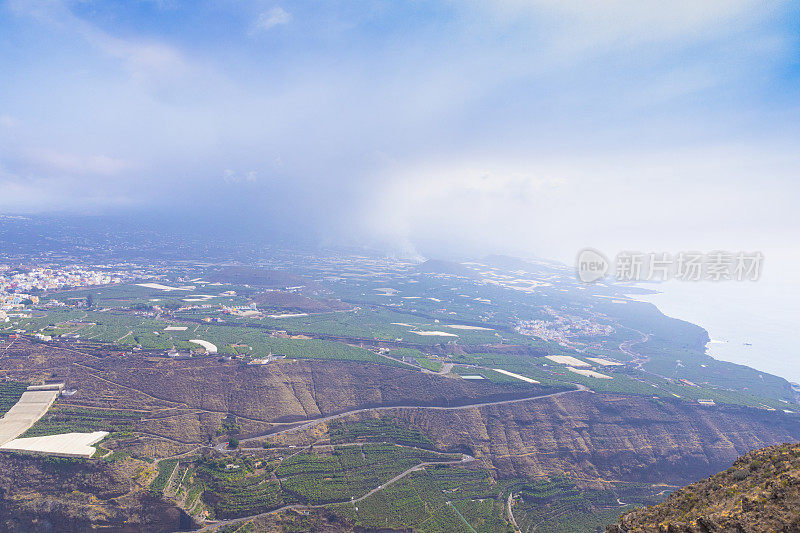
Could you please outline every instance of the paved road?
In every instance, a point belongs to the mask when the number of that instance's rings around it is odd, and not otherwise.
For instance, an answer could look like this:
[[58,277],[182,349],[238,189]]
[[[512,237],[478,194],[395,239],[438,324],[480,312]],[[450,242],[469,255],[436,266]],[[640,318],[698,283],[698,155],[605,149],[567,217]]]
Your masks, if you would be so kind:
[[513,493],[510,492],[507,501],[507,507],[509,518],[516,532],[519,532],[520,530],[518,525],[513,514],[512,506],[513,500]]
[[644,371],[642,365],[650,359],[641,354],[632,350],[632,345],[644,343],[649,341],[650,335],[632,328],[625,328],[638,333],[642,336],[640,340],[629,340],[622,342],[619,346],[619,350],[631,357],[636,365],[636,368]]
[[[400,409],[418,409],[450,411],[484,407],[498,405],[504,405],[561,396],[589,390],[586,386],[579,384],[574,384],[576,389],[522,398],[475,403],[458,406],[422,406],[418,405],[386,406],[355,409],[338,414],[321,417],[304,422],[300,422],[294,426],[274,431],[257,436],[241,439],[241,443],[253,441],[272,436],[300,431],[314,426],[318,424],[360,413],[376,412]],[[227,443],[222,443],[214,447],[220,451],[226,451]]]
[[[574,384],[576,389],[517,399],[482,402],[460,406],[449,407],[427,406],[395,406],[364,408],[319,418],[288,428],[264,435],[243,439],[239,442],[252,441],[269,436],[301,430],[323,422],[359,413],[390,410],[395,409],[410,408],[436,410],[459,410],[497,405],[503,405],[556,397],[580,392],[591,391],[586,386],[579,384]],[[356,499],[352,500],[352,503],[357,503],[396,482],[411,473],[431,465],[460,464],[476,460],[468,454],[462,454],[462,459],[454,461],[438,461],[421,463],[408,469]],[[254,515],[215,522],[198,531],[209,531],[230,524],[246,520],[250,520],[291,509],[305,509],[325,507],[330,504],[311,505],[305,504],[290,504],[270,511]],[[215,447],[221,451],[226,451],[227,444],[223,443]]]
[[398,481],[409,474],[423,469],[427,466],[436,465],[442,465],[461,464],[474,461],[475,458],[467,454],[462,454],[462,458],[459,460],[445,461],[434,461],[424,462],[412,467],[392,478],[386,482],[373,489],[359,498],[352,500],[352,503],[356,503],[361,501],[381,490]]
[[[435,465],[443,465],[464,464],[475,460],[475,458],[467,454],[462,454],[462,458],[457,460],[445,461],[429,461],[418,464],[404,471],[358,498],[349,501],[354,504],[364,500],[379,491],[384,489],[413,472],[421,470],[428,466]],[[278,513],[291,509],[307,509],[327,507],[332,504],[291,504],[269,511],[253,515],[232,519],[217,521],[206,526],[198,531],[206,531],[242,521],[249,520]]]

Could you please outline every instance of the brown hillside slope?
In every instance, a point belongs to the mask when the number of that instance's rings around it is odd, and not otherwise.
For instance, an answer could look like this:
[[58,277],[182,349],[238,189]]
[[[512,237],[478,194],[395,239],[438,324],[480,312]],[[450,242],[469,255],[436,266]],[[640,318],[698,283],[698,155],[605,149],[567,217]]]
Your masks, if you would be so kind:
[[649,508],[636,510],[621,516],[619,524],[607,527],[607,533],[660,532],[690,533],[713,532],[800,532],[800,444],[784,444],[753,451],[740,458],[727,470],[676,491],[665,502]]
[[195,360],[174,362],[163,360],[148,366],[142,365],[134,367],[124,362],[110,360],[96,363],[96,375],[166,400],[205,410],[221,412],[263,421],[280,422],[309,419],[359,408],[400,405],[458,405],[536,395],[543,390],[538,386],[518,387],[485,383],[475,383],[428,374],[403,368],[353,362],[308,360],[287,361],[266,365],[217,364],[213,361]]
[[0,531],[19,533],[79,532],[99,529],[111,533],[160,532],[195,529],[194,520],[172,503],[152,496],[145,488],[155,470],[145,462],[130,459],[112,462],[37,457],[3,453],[0,457]]
[[660,402],[644,397],[607,394],[576,393],[555,398],[459,411],[405,411],[401,414],[446,449],[465,448],[504,477],[527,477],[565,473],[579,480],[618,480],[681,485],[724,468],[741,455],[754,449],[800,439],[800,429],[795,418],[780,413],[730,406],[707,408],[685,402]]

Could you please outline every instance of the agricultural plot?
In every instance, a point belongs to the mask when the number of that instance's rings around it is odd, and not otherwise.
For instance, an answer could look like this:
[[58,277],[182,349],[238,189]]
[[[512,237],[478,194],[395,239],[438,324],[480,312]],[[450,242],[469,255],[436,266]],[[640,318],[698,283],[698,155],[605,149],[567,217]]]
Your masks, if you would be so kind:
[[[176,308],[190,304],[184,300],[198,298],[194,295],[202,294],[212,298],[202,298],[204,303],[211,305],[240,305],[246,302],[246,298],[239,295],[243,288],[222,285],[171,283],[152,283],[143,282],[142,285],[135,283],[74,290],[57,293],[47,298],[68,304],[91,296],[96,308],[124,309],[129,308],[148,308],[154,305],[172,307]],[[174,290],[168,291],[158,288],[161,284],[165,287],[184,287],[194,285],[194,289],[186,290]],[[236,297],[220,294],[233,289],[237,293]]]
[[594,378],[599,379],[613,379],[612,377],[595,371],[581,368],[574,368],[568,366],[567,369],[571,372],[585,376]]
[[[705,383],[701,383],[694,387],[685,385],[623,366],[615,366],[603,367],[603,373],[614,379],[600,379],[575,373],[560,365],[555,365],[546,358],[535,358],[485,353],[479,354],[454,355],[452,360],[457,363],[504,369],[538,381],[544,386],[559,387],[571,387],[570,383],[578,383],[586,386],[595,391],[660,397],[666,399],[678,399],[695,402],[699,399],[705,398],[712,399],[717,403],[776,409],[786,408],[778,401],[744,392],[727,390]],[[505,376],[497,372],[455,364],[453,372],[461,375],[470,374],[482,375],[493,382],[525,384],[509,376]]]
[[280,484],[272,475],[274,464],[261,464],[248,459],[230,459],[201,459],[195,464],[194,485],[188,489],[189,498],[199,497],[217,517],[224,518],[249,515],[270,510],[295,501],[292,496],[282,491]]
[[435,449],[435,443],[421,431],[415,429],[402,426],[399,421],[386,418],[380,418],[348,423],[336,420],[330,423],[328,427],[328,432],[330,439],[333,444],[362,441],[367,442],[389,442],[406,446],[428,449]]
[[[379,308],[363,308],[353,312],[343,312],[281,318],[241,319],[248,322],[275,329],[280,329],[295,333],[325,334],[361,338],[388,340],[402,339],[408,342],[423,345],[434,345],[455,340],[463,344],[478,344],[498,342],[499,339],[495,331],[471,330],[447,330],[448,336],[426,335],[415,334],[416,331],[422,332],[446,329],[436,323],[431,319]],[[518,340],[525,342],[524,337]]]
[[45,390],[27,390],[23,392],[19,399],[0,419],[0,446],[18,437],[27,430],[46,413],[59,394],[59,389],[49,389]]
[[417,364],[422,368],[434,372],[439,372],[443,366],[442,362],[427,357],[426,354],[419,350],[414,348],[398,348],[388,352],[387,355],[393,358],[403,360],[412,364]]
[[21,319],[10,328],[23,330],[29,334],[40,333],[56,336],[66,333],[78,332],[81,338],[113,343],[128,333],[135,327],[141,326],[146,323],[142,318],[131,315],[117,315],[109,313],[87,312],[70,309],[65,310],[49,310],[45,313],[38,313],[27,319]]
[[213,494],[205,493],[209,505],[215,509],[217,516],[224,517],[239,516],[257,513],[276,508],[294,501],[281,490],[280,484],[276,481],[267,479],[264,475],[260,476],[238,478],[223,485],[216,485]]
[[514,530],[504,517],[504,502],[502,498],[495,497],[493,498],[484,498],[460,500],[451,503],[461,516],[475,531],[490,533],[506,531],[510,533]]
[[494,383],[515,384],[520,386],[524,386],[524,383],[512,377],[487,369],[479,369],[472,367],[456,365],[451,369],[453,373],[463,376],[468,375],[473,375],[482,376],[486,379]]
[[493,481],[486,471],[447,467],[429,467],[422,471],[415,472],[358,503],[333,507],[335,511],[352,520],[358,525],[366,528],[383,527],[399,529],[412,528],[416,531],[435,533],[446,533],[457,532],[470,533],[474,530],[483,533],[514,531],[505,519],[502,510],[502,504],[488,503],[500,499],[504,490],[503,485]]
[[27,452],[42,453],[72,457],[91,457],[97,451],[94,446],[109,434],[104,431],[85,433],[66,433],[55,435],[35,437],[18,438],[0,446],[0,449]]
[[563,356],[551,355],[545,357],[555,363],[564,365],[568,365],[574,367],[586,367],[591,366],[586,362],[571,356]]
[[[198,349],[198,344],[190,341],[200,339],[217,347],[219,354],[232,354],[242,353],[253,358],[260,358],[277,353],[293,358],[327,359],[368,362],[393,365],[401,364],[364,349],[339,342],[314,339],[291,339],[270,337],[265,331],[254,328],[228,325],[204,324],[157,319],[122,313],[68,310],[52,312],[47,316],[29,319],[25,323],[14,327],[25,329],[29,333],[36,333],[48,329],[53,331],[59,324],[80,319],[83,323],[91,323],[78,331],[81,339],[107,343],[115,346],[130,348],[137,346],[147,350],[172,350],[189,351]],[[165,330],[170,327],[187,327],[180,330]],[[241,350],[236,347],[247,346],[247,350]]]
[[[365,349],[337,342],[315,339],[291,339],[270,337],[262,331],[252,328],[213,325],[203,326],[193,333],[193,338],[201,337],[217,346],[220,353],[234,353],[234,345],[246,345],[252,349],[245,353],[254,358],[265,357],[270,354],[282,354],[290,358],[334,359],[339,360],[371,362],[375,363],[395,365],[400,364]],[[178,341],[189,340],[191,329],[187,332],[177,332],[173,337]]]
[[15,405],[27,388],[28,384],[19,382],[9,381],[0,382],[0,416],[6,413],[11,407]]
[[66,404],[57,404],[22,435],[26,437],[34,437],[73,432],[84,432],[107,431],[111,433],[128,432],[134,429],[135,423],[143,416],[143,412],[115,410],[111,409],[92,409],[77,407]]
[[417,357],[416,360],[422,368],[429,370],[433,372],[438,372],[442,370],[443,366],[443,362],[423,357]]
[[507,370],[498,368],[491,369],[501,374],[527,383],[534,384],[540,384],[540,382],[528,377],[515,373],[511,372]]
[[37,311],[31,312],[31,317],[11,317],[10,322],[0,323],[0,330],[10,331],[19,329],[31,333],[43,332],[48,328],[53,329],[57,328],[59,324],[71,321],[79,321],[85,317],[86,313],[76,310],[69,309],[67,310],[49,310],[46,312]]
[[607,515],[617,516],[627,508],[618,503],[616,494],[610,490],[579,489],[572,481],[565,477],[553,477],[531,481],[522,481],[509,484],[508,489],[514,493],[516,501],[513,511],[521,531],[527,532],[537,530],[555,531],[562,533],[581,531],[592,531],[599,527],[603,528],[614,520],[608,521]]
[[159,462],[158,467],[158,473],[157,475],[150,484],[149,489],[152,494],[157,497],[161,496],[173,472],[178,465],[178,459],[170,459]]
[[260,461],[249,457],[237,459],[200,460],[196,468],[196,480],[202,488],[202,499],[219,519],[260,513],[291,503],[301,503],[315,505],[343,502],[359,497],[406,470],[423,462],[460,460],[460,455],[451,455],[394,445],[366,443],[368,444],[336,446],[329,454],[305,452],[288,457],[280,463]]
[[[493,315],[492,322],[510,325],[513,320],[520,295],[502,288],[485,285],[478,287],[473,280],[447,279],[425,276],[410,276],[405,275],[393,280],[383,280],[363,281],[357,284],[349,281],[336,286],[337,296],[360,304],[393,306],[405,311],[428,315],[443,321],[457,317],[462,320],[477,319],[490,311]],[[385,291],[384,288],[392,288],[394,292]]]
[[332,455],[327,456],[310,453],[299,454],[286,460],[276,471],[276,475],[280,478],[283,489],[297,496],[300,500],[315,504],[339,502],[359,497],[405,470],[422,462],[459,460],[460,455],[446,455],[417,449],[385,444],[365,444],[361,446],[338,446]]
[[[578,381],[565,376],[551,373],[533,364],[534,359],[525,357],[490,354],[472,354],[467,356],[461,355],[453,357],[453,361],[457,363],[452,370],[455,374],[464,375],[480,375],[492,382],[513,385],[519,387],[530,387],[531,383],[521,380],[514,376],[497,371],[499,369],[539,382],[542,386],[553,387],[564,387],[573,388],[572,383]],[[470,366],[463,366],[458,363],[465,363],[469,365],[478,365],[491,368],[477,368]]]

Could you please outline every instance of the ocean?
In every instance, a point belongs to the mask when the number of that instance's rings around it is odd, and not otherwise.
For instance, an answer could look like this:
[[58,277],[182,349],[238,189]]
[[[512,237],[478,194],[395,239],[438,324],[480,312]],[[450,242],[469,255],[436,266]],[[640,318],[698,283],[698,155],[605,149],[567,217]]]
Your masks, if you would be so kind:
[[800,383],[800,282],[784,281],[778,282],[765,280],[742,282],[733,281],[717,282],[690,282],[673,280],[657,284],[642,284],[643,288],[660,291],[656,294],[632,296],[637,299],[653,303],[666,315],[696,324],[707,330],[712,341],[707,345],[707,353],[717,359],[741,364]]

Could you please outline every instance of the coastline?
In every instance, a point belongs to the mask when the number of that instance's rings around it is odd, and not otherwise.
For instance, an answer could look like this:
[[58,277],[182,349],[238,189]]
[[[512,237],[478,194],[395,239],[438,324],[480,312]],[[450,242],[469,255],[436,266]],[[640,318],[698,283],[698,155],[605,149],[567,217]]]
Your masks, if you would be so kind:
[[800,322],[800,284],[772,283],[763,282],[751,283],[696,283],[671,281],[658,284],[647,284],[639,287],[648,289],[648,293],[637,293],[630,298],[654,304],[664,315],[696,324],[706,330],[710,339],[706,346],[706,353],[716,359],[744,365],[785,378],[791,382],[800,382],[800,344],[794,330]]

